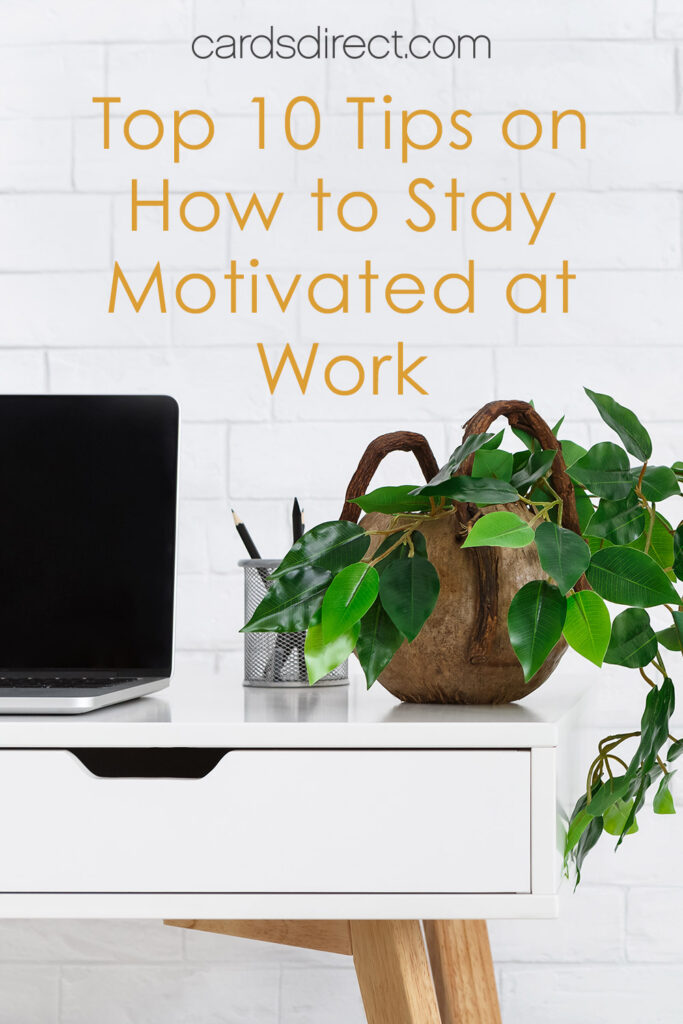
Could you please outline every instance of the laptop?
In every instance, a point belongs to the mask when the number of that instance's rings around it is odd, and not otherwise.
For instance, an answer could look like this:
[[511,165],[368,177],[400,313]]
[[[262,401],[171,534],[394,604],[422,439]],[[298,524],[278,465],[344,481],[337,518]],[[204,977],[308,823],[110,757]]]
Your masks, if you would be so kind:
[[176,400],[167,396],[31,396],[0,396],[0,713],[79,713],[151,693],[167,687],[172,670],[174,609],[179,412]]

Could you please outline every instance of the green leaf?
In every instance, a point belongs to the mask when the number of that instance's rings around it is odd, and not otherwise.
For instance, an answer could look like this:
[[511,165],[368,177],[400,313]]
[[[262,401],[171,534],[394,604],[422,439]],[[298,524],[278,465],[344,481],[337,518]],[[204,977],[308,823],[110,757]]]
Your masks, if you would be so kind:
[[438,597],[440,585],[437,571],[429,560],[416,555],[411,558],[406,558],[395,561],[380,577],[380,595],[383,607],[399,631],[411,642],[416,638],[425,622],[432,612]]
[[576,502],[577,512],[582,533],[586,533],[587,526],[594,514],[595,509],[590,499],[583,488],[578,487],[574,485],[575,498]]
[[534,530],[525,522],[512,512],[504,511],[495,511],[484,515],[475,522],[463,544],[463,548],[486,546],[491,546],[517,548],[528,546],[534,539]]
[[[647,553],[667,574],[668,578],[673,578],[671,571],[674,561],[674,540],[671,528],[663,516],[656,512],[654,525],[650,539],[650,545]],[[647,522],[645,530],[637,540],[631,542],[630,546],[638,550],[644,551],[647,542],[649,530],[649,522]]]
[[677,528],[673,536],[673,551],[674,555],[673,562],[673,570],[676,576],[679,580],[683,580],[683,522]]
[[524,466],[514,473],[511,478],[511,483],[519,492],[524,491],[548,473],[552,467],[556,454],[556,450],[540,450],[531,454]]
[[586,570],[591,560],[590,551],[585,541],[574,532],[549,522],[543,522],[536,528],[535,539],[541,565],[545,572],[555,580],[562,594],[566,594],[574,585]]
[[430,488],[443,482],[453,475],[470,455],[482,448],[494,436],[489,433],[471,435],[459,446],[453,452],[447,462],[430,481],[419,489],[419,493],[427,494],[431,493]]
[[311,566],[295,568],[273,580],[267,593],[241,631],[245,633],[258,632],[300,632],[307,628],[313,616],[322,605],[325,592],[332,577],[330,571]]
[[518,493],[512,485],[503,480],[498,480],[491,478],[477,478],[465,476],[454,476],[439,486],[433,497],[442,496],[461,502],[470,502],[482,505],[515,503],[518,499]]
[[337,637],[349,631],[368,611],[377,597],[379,589],[379,576],[375,568],[364,562],[359,562],[346,567],[335,576],[326,591],[322,605],[322,632],[325,643],[329,643]]
[[[641,489],[644,497],[651,502],[659,502],[669,497],[680,494],[680,486],[676,475],[671,468],[661,466],[647,466],[641,484]],[[639,476],[639,470],[634,470],[632,475],[637,482]]]
[[616,432],[628,452],[642,462],[648,461],[652,453],[652,444],[649,434],[636,415],[629,409],[621,405],[608,395],[597,393],[584,387],[585,392],[597,408],[604,422]]
[[360,626],[360,633],[356,646],[356,653],[365,675],[368,688],[377,680],[403,642],[403,636],[393,623],[378,598],[362,620]]
[[310,627],[307,632],[304,647],[304,653],[309,683],[313,684],[330,673],[345,661],[353,651],[357,640],[360,626],[356,624],[348,631],[337,636],[330,641],[324,641],[322,626],[318,624]]
[[587,813],[592,817],[602,816],[612,805],[624,797],[632,784],[632,779],[625,775],[607,779],[602,783],[586,805]]
[[371,540],[360,525],[345,521],[333,521],[318,525],[307,532],[293,545],[279,566],[271,575],[274,580],[296,567],[316,566],[334,573],[344,566],[360,560],[366,552]]
[[540,450],[540,445],[537,439],[521,428],[515,427],[511,427],[512,432],[527,448],[531,453]]
[[591,587],[605,599],[614,603],[642,607],[649,607],[667,603],[679,604],[678,595],[664,572],[649,555],[626,546],[614,546],[597,551],[593,554],[586,575]]
[[494,450],[499,448],[502,442],[504,435],[504,428],[483,445],[482,448],[488,450]]
[[600,502],[598,507],[584,531],[587,535],[606,539],[616,545],[626,545],[639,538],[645,529],[646,519],[645,512],[634,492],[626,498],[616,502],[603,498]]
[[674,625],[665,629],[656,632],[657,639],[660,645],[671,652],[681,653],[683,650],[683,643],[678,630]]
[[641,721],[641,734],[638,748],[629,765],[627,773],[632,778],[640,773],[642,780],[636,800],[636,804],[644,792],[648,782],[646,776],[655,763],[658,752],[667,739],[669,731],[669,720],[675,708],[675,692],[672,681],[667,676],[660,686],[651,688],[647,695],[644,712]]
[[488,450],[482,448],[475,454],[471,476],[475,478],[492,478],[505,481],[510,481],[513,469],[513,455],[503,450]]
[[673,797],[670,791],[670,786],[675,772],[670,772],[663,776],[653,801],[653,809],[655,814],[663,815],[676,813]]
[[674,625],[657,633],[657,637],[662,645],[669,650],[679,652],[683,651],[683,612],[672,610],[671,614],[674,620]]
[[587,454],[587,449],[580,445],[570,440],[562,440],[561,446],[566,468],[568,469]]
[[683,461],[676,461],[671,467],[678,477],[683,477]]
[[611,639],[604,658],[605,662],[635,669],[647,666],[657,654],[657,638],[651,626],[649,614],[641,608],[629,608],[616,616],[612,624]]
[[526,682],[531,680],[560,639],[566,615],[566,599],[557,588],[544,581],[531,581],[521,588],[513,598],[508,613],[508,630],[512,646],[523,669]]
[[[615,836],[621,836],[633,810],[634,804],[633,800],[624,801],[620,800],[610,807],[603,817],[604,830],[609,834]],[[638,832],[638,826],[635,817],[625,834],[633,834]]]
[[431,507],[429,498],[414,493],[416,487],[412,484],[405,485],[381,487],[367,494],[351,499],[353,503],[357,505],[365,512],[378,512],[390,514],[428,511]]
[[567,597],[567,611],[563,630],[563,634],[569,645],[581,655],[601,668],[610,641],[611,625],[609,612],[601,597],[592,591],[580,591]]
[[557,437],[557,435],[563,424],[565,420],[565,415],[563,415],[555,424],[551,429],[553,434]]
[[634,488],[635,482],[630,471],[628,456],[621,448],[610,442],[602,442],[591,447],[589,451],[570,468],[569,475],[573,480],[583,485],[593,494],[616,501],[625,498]]
[[683,752],[683,739],[679,739],[672,744],[667,754],[667,761],[671,762],[677,759]]
[[592,818],[588,827],[584,832],[580,839],[575,852],[574,857],[576,872],[576,888],[581,880],[581,872],[585,858],[590,850],[595,846],[603,832],[603,817]]

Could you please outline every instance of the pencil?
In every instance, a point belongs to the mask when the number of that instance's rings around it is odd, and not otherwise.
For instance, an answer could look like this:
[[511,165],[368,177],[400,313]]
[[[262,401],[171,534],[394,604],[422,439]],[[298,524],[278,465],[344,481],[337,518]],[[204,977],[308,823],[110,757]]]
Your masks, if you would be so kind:
[[295,542],[300,539],[304,532],[302,511],[300,507],[298,499],[295,496],[292,511],[292,525],[293,541]]
[[260,554],[244,522],[239,518],[233,509],[231,509],[235,526],[238,533],[251,559],[260,559]]

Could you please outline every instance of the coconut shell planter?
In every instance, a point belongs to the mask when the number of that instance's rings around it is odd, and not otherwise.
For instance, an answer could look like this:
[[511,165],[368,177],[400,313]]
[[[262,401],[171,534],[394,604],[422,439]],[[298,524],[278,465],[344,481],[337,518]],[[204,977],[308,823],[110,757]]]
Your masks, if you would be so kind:
[[[529,402],[500,400],[486,405],[465,424],[463,441],[440,468],[425,437],[408,431],[385,434],[369,444],[349,485],[340,520],[315,526],[294,544],[273,575],[269,590],[243,632],[306,632],[305,659],[312,685],[356,652],[369,686],[377,681],[398,698],[409,702],[483,704],[512,702],[526,696],[548,679],[569,646],[599,668],[604,662],[636,670],[642,678],[646,699],[640,729],[601,740],[583,792],[568,823],[565,852],[579,879],[583,858],[604,831],[622,839],[637,829],[636,817],[655,783],[654,811],[674,814],[670,765],[683,750],[683,742],[669,734],[676,692],[666,663],[683,653],[683,609],[678,591],[683,574],[683,523],[662,516],[662,501],[677,514],[683,463],[653,466],[651,437],[634,413],[606,395],[585,390],[613,437],[586,449],[568,439],[557,440],[564,420],[551,428]],[[385,455],[400,450],[414,453],[424,481],[369,490],[374,474]],[[502,447],[505,432],[493,433],[489,429],[500,416],[506,419],[519,446],[513,453]]]

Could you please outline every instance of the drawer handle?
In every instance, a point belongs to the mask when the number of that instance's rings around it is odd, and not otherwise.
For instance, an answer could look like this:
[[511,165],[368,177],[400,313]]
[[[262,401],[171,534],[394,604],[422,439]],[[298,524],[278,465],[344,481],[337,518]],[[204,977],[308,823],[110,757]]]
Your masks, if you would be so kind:
[[231,750],[223,748],[108,748],[70,748],[70,751],[90,773],[99,778],[163,778],[198,779],[206,777]]

